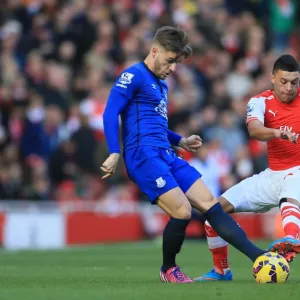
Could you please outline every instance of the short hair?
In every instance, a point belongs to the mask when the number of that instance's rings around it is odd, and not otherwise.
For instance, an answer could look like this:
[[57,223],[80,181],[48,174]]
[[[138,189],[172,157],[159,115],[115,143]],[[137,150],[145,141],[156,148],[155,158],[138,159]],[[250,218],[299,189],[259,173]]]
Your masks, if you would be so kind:
[[295,72],[300,71],[299,65],[296,60],[292,55],[286,54],[281,56],[275,61],[272,73],[274,74],[279,70],[290,72]]
[[163,26],[157,30],[153,40],[154,44],[155,42],[157,43],[166,49],[167,51],[171,51],[177,54],[182,55],[186,58],[190,56],[192,53],[192,49],[190,45],[189,46],[189,41],[188,34],[179,27],[167,26]]

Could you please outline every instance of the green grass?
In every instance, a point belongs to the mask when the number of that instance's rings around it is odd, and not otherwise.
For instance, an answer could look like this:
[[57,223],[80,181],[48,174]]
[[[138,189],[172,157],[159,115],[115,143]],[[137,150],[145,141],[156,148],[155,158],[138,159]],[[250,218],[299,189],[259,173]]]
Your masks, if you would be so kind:
[[[300,261],[294,261],[288,283],[283,285],[258,285],[252,277],[251,270],[252,262],[232,248],[230,249],[231,267],[234,274],[234,281],[229,283],[214,282],[185,285],[164,284],[159,282],[159,269],[161,261],[161,250],[159,245],[153,242],[138,243],[76,248],[59,251],[28,251],[14,252],[0,251],[0,300],[11,300],[20,299],[24,300],[47,299],[63,300],[80,299],[130,300],[183,299],[187,300],[194,299],[200,300],[223,299],[229,300],[266,299],[286,299],[291,297],[298,299],[300,292]],[[211,269],[211,258],[205,242],[187,242],[179,257],[178,261],[184,272],[193,277],[198,276]],[[259,242],[261,246],[266,247],[268,242]]]

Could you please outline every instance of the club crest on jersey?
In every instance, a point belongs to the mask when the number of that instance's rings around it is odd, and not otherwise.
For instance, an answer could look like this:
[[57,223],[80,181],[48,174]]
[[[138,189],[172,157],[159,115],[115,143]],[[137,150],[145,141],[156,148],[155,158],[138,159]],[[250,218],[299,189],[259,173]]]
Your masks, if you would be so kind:
[[168,119],[167,114],[167,103],[163,98],[160,102],[160,103],[156,108],[155,106],[155,111],[166,119]]
[[165,186],[166,182],[162,177],[160,177],[156,179],[156,183],[158,188],[161,188]]
[[125,73],[122,73],[119,79],[119,82],[122,84],[130,84],[132,79],[134,76],[134,74],[127,72],[123,72]]

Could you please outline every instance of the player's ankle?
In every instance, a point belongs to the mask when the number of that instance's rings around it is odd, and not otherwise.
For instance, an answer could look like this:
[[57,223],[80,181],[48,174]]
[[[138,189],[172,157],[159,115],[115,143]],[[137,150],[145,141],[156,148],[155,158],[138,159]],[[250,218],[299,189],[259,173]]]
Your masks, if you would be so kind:
[[299,235],[298,232],[288,232],[290,233],[286,233],[285,237],[288,238],[293,238],[297,239]]
[[286,229],[285,232],[285,237],[296,238],[296,240],[299,236],[299,227],[295,228],[295,226],[290,226],[290,228],[284,228]]
[[215,266],[214,265],[214,269],[216,273],[222,275],[226,275],[230,270],[229,266],[228,268],[222,268]]
[[223,272],[223,270],[218,268],[215,266],[214,269],[217,274],[224,275]]
[[161,268],[161,269],[163,272],[167,272],[169,269],[177,267],[177,265],[175,264],[170,264],[166,265],[162,265]]

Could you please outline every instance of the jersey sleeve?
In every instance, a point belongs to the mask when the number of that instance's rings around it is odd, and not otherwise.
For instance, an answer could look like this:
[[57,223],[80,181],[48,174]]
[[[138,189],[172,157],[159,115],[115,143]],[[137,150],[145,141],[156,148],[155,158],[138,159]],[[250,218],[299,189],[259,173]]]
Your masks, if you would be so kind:
[[179,143],[182,138],[182,136],[168,129],[167,131],[168,135],[168,139],[171,145],[178,146]]
[[109,150],[110,153],[120,153],[119,140],[119,115],[124,109],[130,100],[125,96],[112,90],[110,93],[106,106],[103,116],[104,133]]
[[142,79],[143,77],[140,70],[135,67],[131,67],[123,71],[117,79],[112,88],[112,91],[117,92],[125,96],[129,99],[130,99],[138,92],[142,85]]
[[261,97],[257,98],[251,98],[247,105],[247,111],[246,120],[246,124],[253,120],[258,120],[264,124],[265,108],[265,99],[264,97]]

